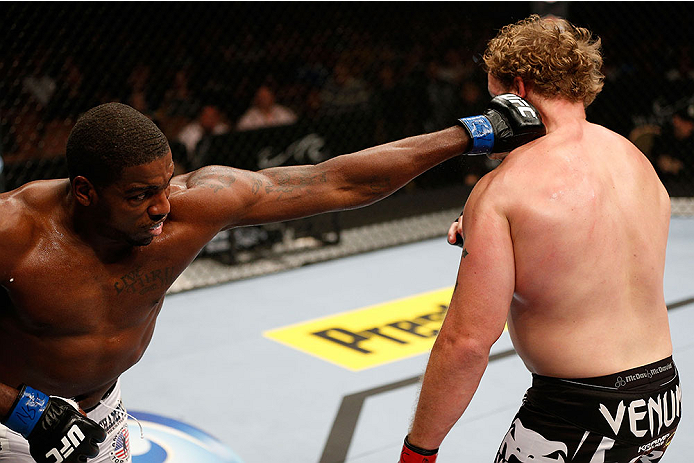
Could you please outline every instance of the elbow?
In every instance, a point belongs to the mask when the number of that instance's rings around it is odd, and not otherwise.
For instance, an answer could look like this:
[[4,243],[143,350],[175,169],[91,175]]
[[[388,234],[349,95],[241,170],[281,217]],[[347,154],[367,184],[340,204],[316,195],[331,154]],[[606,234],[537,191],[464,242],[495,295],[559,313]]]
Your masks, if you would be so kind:
[[487,365],[492,344],[482,339],[471,336],[460,336],[448,334],[443,330],[436,339],[433,350],[451,361],[467,365],[479,365],[484,369]]

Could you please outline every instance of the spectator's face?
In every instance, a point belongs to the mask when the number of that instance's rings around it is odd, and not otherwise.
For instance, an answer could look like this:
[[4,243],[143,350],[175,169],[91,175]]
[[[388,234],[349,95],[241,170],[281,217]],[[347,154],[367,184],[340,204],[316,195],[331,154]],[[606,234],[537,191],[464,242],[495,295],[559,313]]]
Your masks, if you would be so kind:
[[678,115],[674,115],[672,119],[675,137],[681,140],[691,137],[694,133],[694,121],[682,117]]
[[270,89],[266,87],[261,87],[258,91],[256,95],[256,105],[261,109],[266,110],[271,109],[275,102],[274,96]]
[[205,131],[212,131],[215,127],[220,121],[221,117],[219,112],[215,107],[208,106],[203,109],[200,116],[200,123]]

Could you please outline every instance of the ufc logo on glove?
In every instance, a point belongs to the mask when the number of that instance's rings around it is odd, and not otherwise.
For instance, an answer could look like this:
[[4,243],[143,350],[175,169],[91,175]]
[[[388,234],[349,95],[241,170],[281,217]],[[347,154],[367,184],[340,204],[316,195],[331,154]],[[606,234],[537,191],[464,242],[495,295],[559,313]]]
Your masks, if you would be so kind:
[[55,459],[53,463],[62,463],[69,455],[73,453],[76,447],[86,438],[77,425],[74,425],[68,430],[67,435],[60,440],[64,447],[59,451],[56,447],[52,449],[45,455],[47,459],[51,457]]
[[506,153],[545,134],[546,130],[539,115],[532,105],[520,97],[514,94],[507,93],[499,95],[493,98],[482,115],[463,118],[458,121],[467,131],[472,141],[472,146],[466,154],[471,155],[497,153]]
[[537,118],[537,115],[534,109],[524,100],[518,96],[510,94],[504,94],[499,97],[506,100],[510,103],[517,107],[518,111],[525,117]]

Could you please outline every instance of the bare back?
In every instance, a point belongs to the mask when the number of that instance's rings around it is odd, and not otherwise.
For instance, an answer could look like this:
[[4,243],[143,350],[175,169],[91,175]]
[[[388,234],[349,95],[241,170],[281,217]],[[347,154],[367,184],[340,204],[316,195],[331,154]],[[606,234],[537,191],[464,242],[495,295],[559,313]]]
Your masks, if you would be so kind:
[[529,149],[519,149],[506,159],[494,174],[493,182],[501,182],[515,257],[515,291],[508,320],[508,325],[515,347],[531,371],[549,376],[584,377],[603,375],[652,362],[668,356],[672,351],[662,283],[670,212],[669,197],[647,159],[627,140],[599,126],[582,121],[565,127],[544,137]]

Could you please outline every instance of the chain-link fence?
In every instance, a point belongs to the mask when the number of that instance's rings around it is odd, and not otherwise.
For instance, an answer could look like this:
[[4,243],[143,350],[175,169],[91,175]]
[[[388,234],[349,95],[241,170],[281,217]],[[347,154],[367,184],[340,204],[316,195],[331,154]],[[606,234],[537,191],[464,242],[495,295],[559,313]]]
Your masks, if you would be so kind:
[[[0,31],[1,187],[9,191],[31,180],[67,176],[63,154],[70,129],[81,112],[105,101],[127,102],[156,121],[170,141],[179,172],[214,163],[253,169],[295,163],[314,163],[331,156],[452,125],[457,117],[479,113],[487,104],[486,78],[478,62],[486,43],[500,27],[536,12],[557,14],[594,31],[604,41],[606,86],[588,112],[588,118],[628,137],[648,155],[674,198],[694,197],[694,65],[692,57],[694,7],[678,2],[420,2],[356,2],[146,3],[138,2],[36,3],[4,3]],[[317,260],[367,249],[441,235],[448,228],[432,216],[458,213],[471,186],[493,166],[478,157],[454,159],[424,174],[382,206],[301,221],[240,230],[219,237],[206,249],[228,272],[263,259],[269,250],[295,256],[301,250],[332,247]],[[371,246],[367,235],[346,246],[348,231],[360,227],[379,227],[390,222],[397,239]],[[691,199],[676,199],[674,213],[694,213]]]

